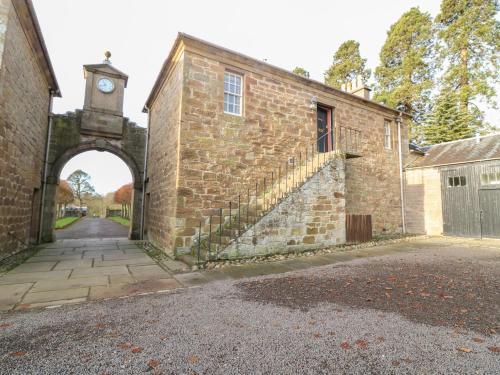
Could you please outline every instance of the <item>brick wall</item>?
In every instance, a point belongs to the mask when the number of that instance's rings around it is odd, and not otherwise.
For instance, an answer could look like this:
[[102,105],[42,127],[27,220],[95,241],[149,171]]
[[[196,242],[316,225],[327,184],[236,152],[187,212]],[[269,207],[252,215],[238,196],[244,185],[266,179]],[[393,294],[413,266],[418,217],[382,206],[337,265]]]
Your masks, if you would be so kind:
[[32,207],[34,189],[41,189],[45,144],[48,122],[49,86],[29,44],[16,13],[10,1],[2,1],[2,6],[0,10],[3,27],[6,13],[8,20],[5,33],[0,40],[4,42],[0,73],[0,240],[0,258],[24,247],[23,243],[29,243],[32,212],[37,212],[39,203]]
[[[177,207],[177,202],[182,200],[185,193],[181,188],[178,199],[177,194],[178,147],[180,120],[181,116],[180,111],[183,89],[188,90],[183,85],[183,67],[184,63],[181,57],[171,71],[169,77],[165,82],[156,100],[156,104],[150,111],[148,158],[147,171],[149,180],[147,186],[147,216],[148,239],[157,246],[170,252],[174,249],[175,229],[178,221],[176,217]],[[181,219],[180,225],[185,224]]]

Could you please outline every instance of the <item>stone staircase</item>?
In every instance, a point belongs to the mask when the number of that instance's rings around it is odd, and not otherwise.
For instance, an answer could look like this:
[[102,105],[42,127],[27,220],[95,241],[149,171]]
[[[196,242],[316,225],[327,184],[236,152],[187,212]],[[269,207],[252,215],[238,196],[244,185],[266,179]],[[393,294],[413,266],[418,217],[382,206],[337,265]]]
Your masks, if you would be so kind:
[[229,202],[225,208],[212,209],[207,220],[200,222],[199,232],[195,239],[190,254],[180,256],[179,259],[190,265],[196,265],[220,258],[220,254],[231,245],[238,242],[244,234],[247,238],[252,229],[268,214],[296,192],[321,171],[334,159],[344,154],[338,150],[329,152],[314,153],[308,157],[291,157],[286,165],[278,170],[276,174],[271,174],[271,178],[263,178],[244,194],[239,195],[236,202]]

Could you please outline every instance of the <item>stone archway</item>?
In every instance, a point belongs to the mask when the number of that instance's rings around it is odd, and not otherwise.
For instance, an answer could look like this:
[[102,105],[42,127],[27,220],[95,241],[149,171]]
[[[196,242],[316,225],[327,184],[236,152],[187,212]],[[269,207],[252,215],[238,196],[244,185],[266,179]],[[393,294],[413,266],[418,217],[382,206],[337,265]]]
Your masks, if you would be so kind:
[[55,115],[52,120],[50,138],[50,144],[45,182],[41,234],[41,242],[52,242],[55,238],[53,229],[56,217],[55,199],[60,174],[65,164],[72,158],[80,153],[93,150],[110,152],[122,159],[129,168],[133,177],[133,184],[134,190],[132,206],[132,218],[129,239],[142,239],[143,195],[146,140],[146,129],[140,127],[124,118],[121,135],[98,132],[90,132],[83,130],[81,126],[82,118],[82,110],[74,113],[68,113],[64,115]]

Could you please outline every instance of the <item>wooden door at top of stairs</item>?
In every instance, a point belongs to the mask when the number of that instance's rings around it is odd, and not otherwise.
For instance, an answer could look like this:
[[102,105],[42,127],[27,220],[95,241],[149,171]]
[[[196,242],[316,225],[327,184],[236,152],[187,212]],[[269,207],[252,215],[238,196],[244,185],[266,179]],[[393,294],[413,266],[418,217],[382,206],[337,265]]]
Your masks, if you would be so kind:
[[481,221],[481,237],[491,237],[500,238],[500,189],[481,189],[479,192],[479,197]]
[[317,109],[317,151],[321,153],[332,151],[333,147],[333,141],[332,110],[326,107],[318,106]]

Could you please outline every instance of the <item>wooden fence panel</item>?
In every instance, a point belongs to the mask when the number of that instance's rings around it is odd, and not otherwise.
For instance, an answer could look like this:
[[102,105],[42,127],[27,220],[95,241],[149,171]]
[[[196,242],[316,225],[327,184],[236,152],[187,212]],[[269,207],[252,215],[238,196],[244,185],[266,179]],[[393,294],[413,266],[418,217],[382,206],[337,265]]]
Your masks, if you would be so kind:
[[356,243],[367,242],[372,239],[372,220],[371,215],[351,215],[347,214],[346,217],[346,243]]

